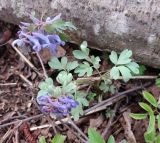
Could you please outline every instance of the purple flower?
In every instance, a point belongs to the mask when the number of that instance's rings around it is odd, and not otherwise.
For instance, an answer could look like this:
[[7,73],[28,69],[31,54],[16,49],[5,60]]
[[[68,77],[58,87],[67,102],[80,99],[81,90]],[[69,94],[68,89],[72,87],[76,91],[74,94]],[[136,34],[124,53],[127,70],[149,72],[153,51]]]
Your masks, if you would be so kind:
[[53,99],[50,98],[52,97],[47,94],[44,95],[40,96],[37,96],[37,101],[41,108],[41,111],[45,113],[52,113],[59,116],[59,115],[63,116],[67,116],[70,112],[72,108],[74,108],[78,106],[78,102],[74,100],[71,96],[58,97],[58,98],[53,100]]
[[50,49],[52,53],[53,54],[55,55],[56,54],[57,46],[63,45],[66,43],[62,41],[61,41],[60,37],[57,35],[45,35],[41,33],[36,32],[32,32],[32,34],[31,35],[24,33],[26,32],[20,31],[19,32],[19,38],[22,39],[23,42],[28,44],[29,43],[32,47],[32,49],[36,51],[37,52],[38,52],[43,48],[50,48]]

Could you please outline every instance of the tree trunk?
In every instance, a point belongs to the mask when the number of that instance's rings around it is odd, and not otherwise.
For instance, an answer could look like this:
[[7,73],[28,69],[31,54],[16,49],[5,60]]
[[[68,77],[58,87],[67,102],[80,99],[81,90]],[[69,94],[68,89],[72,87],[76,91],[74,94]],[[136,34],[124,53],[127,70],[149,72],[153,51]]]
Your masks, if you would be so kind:
[[134,58],[144,64],[149,65],[156,68],[160,67],[160,8],[160,0],[0,0],[0,19],[9,22],[16,24],[20,21],[24,21],[28,20],[27,14],[34,10],[39,17],[46,10],[46,16],[54,16],[59,13],[62,13],[62,17],[68,21],[72,21],[79,29],[76,33],[71,33],[72,37],[79,42],[83,39],[87,40],[92,47],[102,50],[110,50],[121,51],[127,48],[132,50],[134,54]]

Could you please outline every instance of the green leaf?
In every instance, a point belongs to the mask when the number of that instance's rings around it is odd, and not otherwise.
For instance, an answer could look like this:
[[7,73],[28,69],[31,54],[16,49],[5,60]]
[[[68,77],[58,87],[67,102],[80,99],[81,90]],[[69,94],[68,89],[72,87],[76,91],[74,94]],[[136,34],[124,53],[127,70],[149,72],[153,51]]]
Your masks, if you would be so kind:
[[48,94],[49,93],[45,90],[41,90],[38,92],[38,96],[40,96]]
[[98,57],[91,56],[91,60],[94,68],[97,69],[100,67],[99,61],[100,62],[101,61],[99,57],[97,56]]
[[67,64],[68,60],[67,57],[62,57],[61,60],[61,64],[64,70],[65,69],[66,69]]
[[135,74],[138,75],[144,75],[145,71],[147,70],[145,66],[143,65],[139,65],[139,74]]
[[89,48],[86,47],[88,46],[86,41],[83,41],[80,46],[81,50],[88,56],[90,51]]
[[99,85],[100,90],[101,90],[105,93],[109,91],[109,85],[105,84],[105,82],[101,82],[100,87]]
[[137,120],[145,119],[147,116],[147,114],[139,114],[131,113],[130,116],[131,117]]
[[81,64],[76,68],[74,72],[79,74],[77,75],[80,77],[85,75],[86,74],[88,75],[86,76],[91,76],[93,72],[93,68],[89,66],[91,65],[87,62],[83,62],[83,64]]
[[156,81],[156,86],[159,87],[160,87],[160,78],[157,78]]
[[118,60],[118,56],[116,52],[114,51],[113,50],[109,56],[111,62],[116,65]]
[[71,114],[72,114],[74,120],[77,121],[79,119],[80,115],[83,115],[84,113],[83,108],[82,110],[82,105],[80,103],[76,108],[72,108],[71,110]]
[[51,68],[54,69],[62,70],[63,68],[60,61],[59,61],[57,57],[52,57],[50,62],[48,63]]
[[141,102],[138,104],[145,110],[149,113],[149,115],[155,114],[154,113],[152,109],[148,104]]
[[155,143],[160,143],[160,133],[156,138],[156,139]]
[[124,139],[119,142],[120,143],[128,143],[126,139]]
[[145,142],[148,143],[153,143],[155,139],[156,135],[156,133],[155,128],[153,131],[149,133],[147,132],[144,133]]
[[46,78],[45,81],[39,83],[38,87],[41,89],[39,93],[37,94],[39,95],[43,93],[44,95],[44,93],[48,93],[52,95],[54,90],[54,87],[52,78]]
[[54,88],[54,96],[57,97],[62,95],[62,91],[61,87],[57,86]]
[[87,99],[86,98],[87,94],[83,92],[77,91],[75,95],[76,100],[82,105],[85,106],[89,106],[89,103]]
[[59,36],[62,41],[70,41],[71,40],[70,36],[64,33],[60,33]]
[[70,73],[64,72],[66,71],[61,71],[56,78],[57,82],[58,82],[63,85],[65,85],[71,82],[73,78],[72,74]]
[[67,66],[66,67],[66,68],[68,72],[75,69],[77,66],[78,68],[78,62],[76,61],[72,61],[74,62],[68,62]]
[[45,31],[49,33],[57,32],[62,33],[63,33],[63,31],[68,29],[71,30],[76,30],[77,28],[70,22],[66,22],[61,19],[57,19],[59,20],[55,20],[52,24],[49,24],[45,25]]
[[80,47],[82,51],[88,47],[87,41],[83,41],[80,46]]
[[143,91],[143,97],[151,104],[155,107],[158,107],[158,104],[156,100],[153,95],[146,91]]
[[126,65],[134,74],[139,74],[139,65],[138,64],[134,62],[130,62],[130,63]]
[[96,93],[92,93],[92,92],[88,94],[87,98],[89,102],[94,100],[94,96],[95,97],[98,95]]
[[88,131],[89,143],[105,143],[105,141],[99,133],[93,128],[89,128]]
[[111,135],[108,140],[107,143],[115,143],[115,140],[113,136]]
[[159,132],[160,130],[160,112],[157,116],[158,126]]
[[155,128],[155,118],[154,114],[150,114],[152,115],[149,115],[149,125],[147,131],[149,133],[151,133]]
[[72,22],[65,22],[65,26],[69,28],[71,30],[77,30],[77,29],[73,24]]
[[87,54],[79,50],[74,50],[73,53],[74,57],[78,59],[85,59],[89,56],[87,55],[85,55]]
[[118,59],[117,64],[118,65],[127,64],[131,62],[130,56],[131,58],[132,54],[132,51],[127,49],[123,51],[122,51]]
[[117,67],[122,75],[125,82],[126,82],[132,77],[131,72],[127,67],[123,66],[119,66]]
[[56,135],[55,136],[51,141],[51,143],[64,143],[64,142],[66,138],[66,136],[58,134]]
[[75,93],[76,89],[76,87],[77,87],[75,83],[71,82],[69,83],[65,85],[64,84],[62,88],[63,92],[63,93],[68,94],[70,94]]
[[44,136],[40,136],[39,139],[38,143],[47,143],[45,137]]
[[110,77],[114,79],[115,80],[117,80],[119,78],[120,74],[119,69],[117,67],[113,67],[110,71]]

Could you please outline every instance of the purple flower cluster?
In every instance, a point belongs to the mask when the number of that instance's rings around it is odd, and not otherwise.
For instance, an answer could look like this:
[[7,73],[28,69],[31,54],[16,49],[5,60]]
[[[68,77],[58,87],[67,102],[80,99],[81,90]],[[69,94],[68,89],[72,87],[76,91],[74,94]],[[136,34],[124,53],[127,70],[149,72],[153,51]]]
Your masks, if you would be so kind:
[[[35,50],[37,52],[44,48],[50,48],[51,51],[54,56],[56,53],[57,47],[61,45],[64,46],[65,42],[62,41],[58,35],[54,34],[51,35],[44,31],[44,26],[47,24],[52,24],[54,21],[59,19],[61,15],[60,13],[59,15],[55,17],[52,19],[49,17],[47,18],[45,22],[43,22],[31,15],[30,16],[31,20],[32,18],[33,23],[29,23],[21,22],[20,25],[21,30],[18,32],[19,40],[23,41],[22,42],[31,46],[33,50]],[[31,29],[33,30],[28,30]],[[15,42],[14,44],[16,44]]]
[[76,101],[70,96],[65,96],[61,97],[63,96],[57,98],[57,99],[52,100],[51,97],[51,95],[50,97],[47,93],[46,95],[38,96],[37,97],[37,101],[41,108],[41,111],[45,113],[52,113],[59,116],[66,116],[70,113],[71,109],[77,107],[79,105],[77,101]]

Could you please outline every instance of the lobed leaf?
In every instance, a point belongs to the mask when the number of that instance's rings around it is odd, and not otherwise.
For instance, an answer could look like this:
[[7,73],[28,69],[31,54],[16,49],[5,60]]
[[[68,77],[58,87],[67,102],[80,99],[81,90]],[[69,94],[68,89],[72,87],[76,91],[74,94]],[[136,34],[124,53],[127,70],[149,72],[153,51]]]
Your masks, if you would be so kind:
[[87,54],[79,50],[74,50],[73,53],[74,57],[81,60],[84,59],[85,59],[89,56],[85,55]]
[[131,72],[127,67],[123,66],[119,66],[117,67],[122,75],[125,82],[126,82],[132,77]]
[[113,67],[110,71],[110,77],[114,79],[115,80],[117,80],[119,78],[120,74],[119,69],[117,67]]
[[74,72],[79,74],[77,75],[80,77],[85,75],[86,73],[87,76],[91,76],[93,72],[93,68],[89,66],[91,65],[87,62],[83,62],[83,64],[81,64],[76,68]]
[[76,108],[72,108],[71,110],[71,114],[72,114],[74,120],[77,121],[78,120],[80,116],[84,114],[84,112],[82,108],[82,105],[80,103]]
[[66,138],[66,136],[58,134],[56,135],[55,135],[53,139],[52,138],[51,143],[64,143],[64,142]]
[[93,128],[89,128],[88,131],[89,143],[105,143],[105,141],[99,133]]
[[52,57],[50,62],[48,63],[51,68],[54,69],[62,70],[63,68],[60,61],[59,61],[57,57]]
[[47,143],[45,137],[44,136],[40,136],[39,139],[38,143]]
[[134,62],[130,62],[130,63],[126,65],[134,74],[139,74],[139,65],[138,64]]
[[118,59],[117,64],[117,65],[121,65],[130,63],[131,61],[130,57],[132,56],[132,51],[127,49],[123,51],[122,51]]
[[114,64],[116,65],[118,60],[118,56],[116,52],[114,51],[112,51],[109,57],[110,61]]
[[115,140],[113,136],[111,135],[108,140],[107,143],[115,143]]

